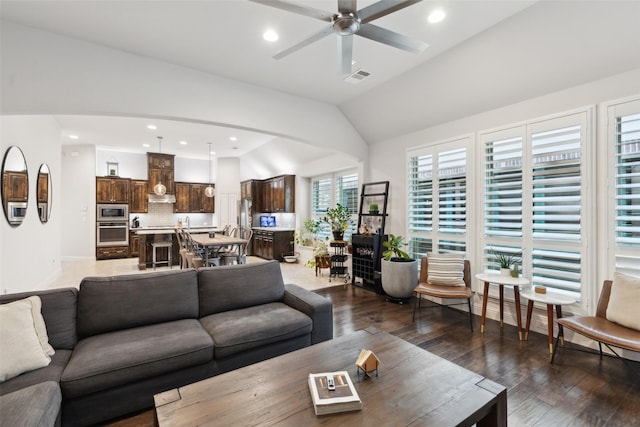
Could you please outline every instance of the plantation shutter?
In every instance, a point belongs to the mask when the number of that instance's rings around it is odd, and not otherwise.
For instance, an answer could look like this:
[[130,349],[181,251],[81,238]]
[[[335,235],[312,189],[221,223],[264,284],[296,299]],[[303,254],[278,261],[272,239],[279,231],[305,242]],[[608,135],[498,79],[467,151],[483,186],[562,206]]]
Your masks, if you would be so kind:
[[433,227],[433,154],[410,157],[408,166],[409,174],[408,197],[409,201],[408,212],[408,226],[410,231],[431,231]]
[[350,174],[340,175],[336,177],[336,202],[347,207],[351,216],[351,222],[349,227],[345,232],[344,236],[345,240],[350,239],[352,234],[356,232],[359,196],[359,181],[357,173],[352,173]]
[[614,203],[615,213],[615,267],[617,271],[640,277],[640,101],[635,101],[613,107],[613,118],[609,118],[609,125],[614,127],[614,140],[612,144],[615,150],[614,159],[615,199]]

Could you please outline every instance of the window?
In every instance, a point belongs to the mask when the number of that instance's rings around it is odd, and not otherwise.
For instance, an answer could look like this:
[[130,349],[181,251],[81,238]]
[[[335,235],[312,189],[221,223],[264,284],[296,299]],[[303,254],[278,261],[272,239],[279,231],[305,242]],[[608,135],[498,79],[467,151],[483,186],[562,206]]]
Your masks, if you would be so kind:
[[624,273],[640,277],[640,99],[630,102],[619,104],[609,107],[608,115],[609,119],[609,145],[613,163],[612,186],[616,190],[612,196],[613,204],[611,215],[615,235],[610,240],[615,242],[615,247],[613,251],[615,270]]
[[408,167],[408,232],[409,254],[415,259],[420,259],[432,251],[443,253],[452,252],[465,253],[467,246],[466,238],[467,234],[467,153],[471,138],[464,139],[438,144],[431,147],[412,150],[407,153]]
[[[328,209],[334,207],[339,203],[347,207],[351,215],[352,219],[350,228],[345,233],[345,239],[350,239],[351,235],[357,227],[357,218],[359,194],[359,184],[358,173],[351,171],[345,171],[329,175],[312,179],[312,216],[318,219],[322,218],[326,213]],[[331,239],[332,234],[329,226],[325,224],[319,234],[319,238],[327,238]]]
[[519,127],[481,134],[484,152],[484,265],[487,270],[499,269],[494,252],[516,255],[522,257],[522,267],[526,276],[531,278],[533,285],[541,285],[572,296],[581,300],[581,284],[585,271],[588,271],[585,235],[589,216],[584,213],[589,202],[586,190],[589,181],[585,171],[589,140],[589,114],[585,112],[563,117],[530,123]]

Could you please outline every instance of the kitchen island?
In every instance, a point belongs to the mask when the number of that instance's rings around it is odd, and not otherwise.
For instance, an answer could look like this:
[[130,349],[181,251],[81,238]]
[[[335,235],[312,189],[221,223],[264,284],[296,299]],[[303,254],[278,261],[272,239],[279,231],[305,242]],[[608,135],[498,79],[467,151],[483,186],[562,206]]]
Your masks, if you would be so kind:
[[[173,242],[172,249],[172,265],[179,265],[180,259],[179,251],[180,249],[175,233],[178,228],[174,226],[150,226],[130,230],[136,234],[138,241],[138,254],[139,259],[138,266],[139,270],[145,270],[149,267],[152,267],[152,261],[153,253],[151,244],[153,243],[157,236],[164,236],[164,238]],[[206,226],[193,226],[189,228],[191,233],[197,233],[220,232],[221,230],[216,227]]]
[[285,255],[294,255],[294,229],[283,227],[252,227],[253,233],[252,254],[267,260],[277,260],[282,262]]

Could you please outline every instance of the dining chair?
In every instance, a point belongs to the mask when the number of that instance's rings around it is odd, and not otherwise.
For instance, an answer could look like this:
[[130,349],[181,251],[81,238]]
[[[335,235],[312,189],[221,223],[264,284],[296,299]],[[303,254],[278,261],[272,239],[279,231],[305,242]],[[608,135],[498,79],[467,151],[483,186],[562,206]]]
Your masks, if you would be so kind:
[[246,264],[246,259],[247,247],[252,237],[253,233],[253,229],[245,229],[242,233],[241,238],[247,241],[243,243],[235,246],[234,245],[234,249],[224,253],[220,255],[222,265],[226,265],[232,264],[235,262],[238,264]]

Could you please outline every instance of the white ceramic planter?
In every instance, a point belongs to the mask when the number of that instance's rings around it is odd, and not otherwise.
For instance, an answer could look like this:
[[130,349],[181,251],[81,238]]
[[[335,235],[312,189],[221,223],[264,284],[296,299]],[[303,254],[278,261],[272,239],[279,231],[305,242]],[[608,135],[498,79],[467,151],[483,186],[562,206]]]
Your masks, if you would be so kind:
[[381,262],[381,276],[382,286],[386,294],[392,297],[404,299],[412,296],[414,290],[418,283],[418,260],[414,260],[407,262],[401,262],[387,261],[383,259]]

